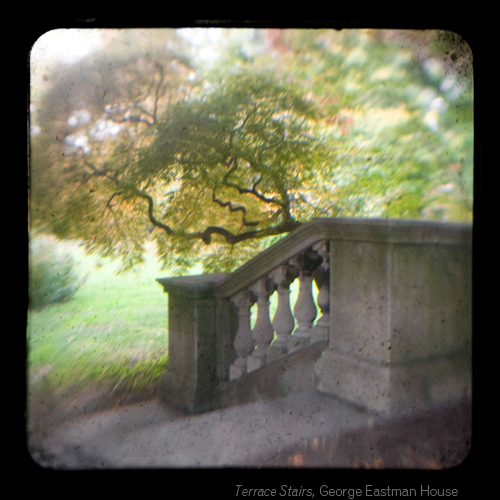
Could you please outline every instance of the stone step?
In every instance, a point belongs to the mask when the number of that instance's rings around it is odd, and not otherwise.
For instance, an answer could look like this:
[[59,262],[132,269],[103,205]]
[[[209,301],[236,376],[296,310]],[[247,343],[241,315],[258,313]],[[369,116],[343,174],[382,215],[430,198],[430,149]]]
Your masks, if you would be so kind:
[[[294,466],[334,467],[383,466],[397,467],[435,468],[465,459],[470,443],[470,406],[437,410],[411,420],[388,420],[342,402],[330,396],[315,392],[305,392],[270,401],[261,401],[196,415],[186,415],[165,407],[156,402],[139,404],[88,416],[81,416],[62,426],[39,442],[32,444],[32,457],[42,466],[60,469],[187,468]],[[411,460],[411,453],[421,452],[425,449],[427,454],[422,461]]]
[[32,445],[35,449],[32,453],[35,461],[46,467],[75,469],[132,467],[137,468],[174,467],[223,467],[258,466],[278,453],[284,448],[305,443],[310,439],[369,427],[375,422],[375,417],[350,406],[343,404],[331,397],[312,392],[306,392],[271,401],[261,401],[196,415],[188,415],[176,412],[158,403],[140,404],[88,416],[82,415],[61,426],[38,443]]

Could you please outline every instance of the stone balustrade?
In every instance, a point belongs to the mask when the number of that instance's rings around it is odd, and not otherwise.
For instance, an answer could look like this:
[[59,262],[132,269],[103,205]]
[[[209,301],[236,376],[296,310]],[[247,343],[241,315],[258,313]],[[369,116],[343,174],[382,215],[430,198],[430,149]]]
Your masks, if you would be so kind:
[[[382,219],[312,219],[230,274],[192,276],[157,280],[169,295],[169,363],[159,387],[160,400],[195,413],[213,408],[215,395],[222,386],[245,387],[260,373],[278,373],[275,367],[292,359],[301,366],[292,377],[301,388],[304,380],[314,381],[316,389],[377,412],[396,413],[402,409],[424,407],[447,400],[470,396],[471,363],[472,229],[470,225],[419,221]],[[298,295],[293,308],[290,299],[290,285],[298,280]],[[273,293],[277,298],[276,313],[270,318],[270,298]],[[261,384],[271,386],[276,380],[266,378]],[[312,292],[314,281],[318,290],[316,301]],[[252,329],[252,308],[257,307]]]
[[[230,367],[230,380],[237,379],[245,373],[254,371],[279,358],[319,340],[328,341],[329,322],[328,318],[329,302],[327,243],[323,242],[315,246],[316,250],[311,247],[283,263],[231,298],[238,309],[239,323],[234,345],[238,357]],[[317,307],[313,295],[313,282],[315,271],[320,284],[319,304],[322,314],[319,324],[313,325],[317,315]],[[299,292],[293,311],[290,302],[290,286],[297,278],[299,282]],[[270,296],[276,292],[277,296],[277,307],[272,321],[269,313]],[[257,315],[254,327],[250,328],[251,306],[257,303]]]

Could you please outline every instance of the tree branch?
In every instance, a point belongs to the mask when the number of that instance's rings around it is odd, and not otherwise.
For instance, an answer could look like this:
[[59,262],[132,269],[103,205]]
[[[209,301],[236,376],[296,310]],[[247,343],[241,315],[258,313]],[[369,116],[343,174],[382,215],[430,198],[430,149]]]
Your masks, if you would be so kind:
[[302,224],[294,220],[291,220],[275,226],[269,227],[265,229],[248,231],[243,233],[236,234],[232,233],[224,228],[217,226],[212,226],[208,227],[202,232],[194,233],[189,236],[193,237],[199,237],[207,244],[211,243],[211,234],[218,234],[223,236],[228,244],[235,244],[250,239],[254,239],[281,234],[289,232],[301,225]]
[[[145,123],[149,126],[151,126],[155,123],[155,119],[153,116],[153,121],[149,121],[149,120],[139,115],[140,116],[135,116],[131,115],[127,112],[124,117],[119,120],[115,120],[119,123],[127,122],[138,123]],[[140,106],[133,105],[128,109],[139,109],[140,112],[143,113],[149,114],[151,117],[151,114],[146,112],[142,110]]]
[[262,201],[269,203],[275,204],[282,207],[284,205],[275,198],[269,198],[263,195],[256,190],[256,185],[263,179],[259,179],[259,181],[250,189],[246,188],[242,188],[236,184],[225,181],[223,181],[224,185],[237,189],[240,194],[251,194],[255,196]]
[[244,214],[242,220],[243,225],[248,226],[256,226],[261,222],[257,221],[253,222],[248,222],[246,219],[246,214],[247,212],[245,207],[243,206],[239,206],[233,207],[232,203],[230,201],[226,202],[223,202],[215,197],[215,190],[213,190],[212,193],[212,201],[218,204],[222,207],[225,208],[225,207],[229,207],[230,211],[233,212],[241,211]]
[[88,161],[85,161],[85,165],[91,169],[94,172],[87,175],[92,176],[105,177],[115,182],[118,186],[119,182],[118,179],[107,174],[112,173],[116,173],[116,170],[110,169],[106,169],[100,170],[98,169]]
[[115,191],[117,192],[114,192],[107,202],[106,204],[106,208],[109,208],[112,212],[112,207],[111,202],[113,198],[117,195],[121,194],[121,192],[119,191]]
[[155,218],[153,212],[153,208],[154,202],[152,197],[146,193],[139,191],[137,188],[135,191],[138,196],[143,198],[147,200],[148,204],[148,217],[153,226],[157,227],[164,230],[168,235],[174,234],[174,230],[168,226],[162,223]]
[[230,133],[229,142],[229,146],[231,149],[233,140],[235,133],[241,131],[246,124],[250,117],[255,113],[257,109],[257,105],[254,104],[252,109],[251,110],[246,116],[241,124],[242,125],[236,126]]
[[[327,216],[330,216],[328,210],[321,207],[316,206],[309,202],[301,193],[297,193],[298,198],[303,202],[311,207],[315,210],[320,211]],[[343,210],[335,206],[335,210],[339,211]]]
[[[162,65],[154,61],[156,67],[159,72],[160,76],[159,80],[156,86],[154,102],[154,109],[152,113],[146,110],[136,102],[132,104],[124,109],[120,109],[109,105],[109,107],[106,111],[110,117],[110,119],[118,123],[128,122],[137,123],[146,123],[149,127],[157,123],[157,117],[158,105],[161,95],[161,90],[164,80],[164,71]],[[135,109],[141,112],[139,116],[130,115],[130,112]],[[117,115],[117,113],[125,113],[120,119]],[[152,119],[150,121],[142,115],[146,115]],[[143,101],[145,100],[149,94],[150,90],[149,89]],[[152,81],[150,89],[154,82]]]
[[177,234],[189,238],[201,238],[205,244],[211,244],[212,234],[218,234],[224,237],[228,244],[235,244],[250,239],[259,238],[286,233],[300,226],[300,223],[292,219],[285,221],[280,224],[260,230],[253,230],[242,233],[235,234],[224,228],[219,226],[209,226],[202,232],[187,233],[183,232],[176,232],[170,227],[162,223],[155,218],[153,214],[153,197],[137,189],[135,191],[138,196],[147,200],[148,204],[148,216],[150,221],[154,226],[164,230],[169,235]]

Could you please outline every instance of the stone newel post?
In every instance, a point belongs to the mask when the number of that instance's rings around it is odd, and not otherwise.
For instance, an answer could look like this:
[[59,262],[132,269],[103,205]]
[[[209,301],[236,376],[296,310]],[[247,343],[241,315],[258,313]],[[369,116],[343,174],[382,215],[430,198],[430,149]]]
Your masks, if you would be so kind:
[[166,372],[161,378],[158,390],[159,399],[166,405],[177,407],[192,413],[210,410],[217,381],[217,349],[216,302],[214,291],[216,284],[226,277],[225,273],[212,275],[190,276],[157,280],[169,295],[169,359]]

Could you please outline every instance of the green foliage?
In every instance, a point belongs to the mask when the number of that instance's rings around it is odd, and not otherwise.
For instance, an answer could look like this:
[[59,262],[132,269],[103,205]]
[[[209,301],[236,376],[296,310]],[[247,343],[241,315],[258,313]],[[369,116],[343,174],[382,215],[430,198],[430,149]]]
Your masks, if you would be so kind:
[[[331,156],[335,159],[322,177],[328,179],[330,193],[338,195],[336,209],[342,215],[360,217],[369,216],[460,221],[472,221],[473,119],[470,73],[450,63],[437,40],[448,38],[441,32],[344,31],[340,33],[325,30],[317,33],[305,52],[301,51],[292,60],[300,72],[300,79],[309,74],[310,92],[321,105],[323,120],[329,135],[338,141]],[[466,42],[457,35],[452,38],[455,49],[463,55],[465,65],[471,64]],[[299,31],[282,34],[292,49],[298,53],[302,36]]]
[[[129,175],[134,184],[145,188],[164,184],[164,200],[158,199],[166,220],[183,221],[183,229],[194,227],[190,220],[209,226],[229,214],[228,223],[234,226],[242,223],[241,213],[234,217],[230,210],[213,201],[212,196],[245,207],[247,218],[260,224],[259,228],[272,223],[272,215],[278,212],[280,203],[289,203],[287,193],[296,189],[311,178],[320,149],[323,145],[314,133],[315,107],[300,96],[298,90],[290,85],[285,86],[276,81],[270,72],[256,74],[236,73],[211,84],[208,89],[195,88],[189,98],[170,107],[161,120],[150,145],[139,152],[138,161]],[[193,211],[197,205],[200,209],[200,213],[185,220],[186,207]],[[252,191],[252,186],[259,186]]]
[[82,276],[78,268],[78,264],[74,249],[67,243],[59,241],[54,237],[49,235],[38,235],[31,239],[29,261],[30,266],[29,281],[29,300],[30,308],[42,308],[53,302],[65,302],[71,300],[80,287],[86,280],[86,276]]
[[[467,43],[455,34],[441,31],[341,30],[241,30],[197,31],[198,41],[174,30],[153,31],[150,50],[144,50],[148,42],[143,32],[137,32],[141,50],[134,51],[134,32],[123,31],[113,49],[75,65],[48,90],[37,114],[48,129],[32,140],[33,175],[32,208],[34,226],[44,225],[59,237],[84,239],[87,249],[122,261],[124,270],[141,264],[149,234],[156,242],[164,268],[178,274],[202,262],[205,271],[231,271],[274,239],[314,217],[386,217],[462,221],[472,221],[473,165],[473,110],[471,56]],[[75,102],[79,99],[93,118],[73,128],[66,124],[78,122]],[[63,91],[69,95],[62,106],[57,100]],[[210,58],[203,51],[213,48]],[[106,126],[107,134],[96,133]],[[210,45],[217,35],[217,46]]]

